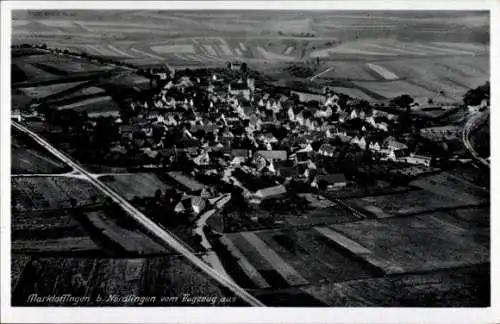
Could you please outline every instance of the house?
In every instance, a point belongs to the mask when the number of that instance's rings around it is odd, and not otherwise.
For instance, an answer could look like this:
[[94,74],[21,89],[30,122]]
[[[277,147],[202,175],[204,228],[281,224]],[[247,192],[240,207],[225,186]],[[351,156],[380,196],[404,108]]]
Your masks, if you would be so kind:
[[171,171],[167,173],[167,174],[180,185],[184,188],[188,190],[190,192],[201,192],[205,186],[197,181],[193,178],[181,172],[177,171]]
[[326,186],[327,190],[342,188],[347,186],[347,181],[343,173],[336,173],[335,174],[319,175],[316,176],[315,181],[320,188],[323,182]]
[[263,157],[268,160],[280,161],[287,160],[288,156],[287,155],[287,151],[283,150],[266,150],[268,151],[262,150],[260,150],[255,152],[255,156],[259,155]]
[[180,201],[178,202],[174,208],[174,211],[178,213],[192,213],[196,215],[200,213],[205,209],[206,205],[206,200],[203,198],[199,196],[187,196],[187,195],[182,197]]
[[388,124],[385,122],[381,122],[377,124],[376,127],[377,128],[386,132],[388,131]]
[[270,187],[262,189],[261,189],[255,192],[254,197],[262,201],[263,200],[276,197],[283,196],[287,192],[285,187],[282,185],[277,185],[275,186]]
[[252,157],[252,151],[247,149],[232,149],[230,153],[231,156],[234,157],[239,157],[248,158]]
[[11,119],[13,119],[17,121],[17,122],[21,122],[22,120],[22,115],[20,110],[18,109],[13,109],[11,112]]
[[406,149],[408,148],[406,144],[399,142],[394,139],[394,137],[390,136],[384,140],[383,145],[386,149],[392,152],[392,151]]
[[394,161],[401,162],[406,162],[406,160],[409,155],[409,151],[406,149],[397,149],[392,151],[391,151],[388,156],[389,159]]
[[207,151],[206,150],[192,160],[196,164],[200,166],[203,165],[209,165],[210,163],[210,159]]
[[339,122],[343,123],[347,120],[350,115],[350,114],[346,112],[343,112],[339,114],[338,118]]
[[324,144],[319,148],[318,153],[323,156],[327,156],[332,157],[335,151],[335,147],[329,144]]
[[375,141],[376,142],[371,142],[369,145],[369,149],[373,151],[378,151],[376,152],[380,151],[381,148],[379,143]]
[[429,167],[431,163],[431,157],[425,156],[420,155],[410,154],[410,156],[406,157],[406,162],[412,164],[423,165]]
[[228,89],[229,94],[235,96],[242,96],[246,99],[249,100],[251,91],[248,87],[248,85],[241,80],[237,81],[239,82],[231,83],[229,84]]

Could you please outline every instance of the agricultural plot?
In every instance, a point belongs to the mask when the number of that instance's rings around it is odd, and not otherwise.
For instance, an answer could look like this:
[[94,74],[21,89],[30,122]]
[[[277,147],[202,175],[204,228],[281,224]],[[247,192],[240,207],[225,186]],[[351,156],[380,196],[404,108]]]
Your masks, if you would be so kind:
[[375,274],[370,266],[350,258],[341,252],[336,245],[332,243],[321,234],[313,230],[296,230],[292,231],[272,230],[267,231],[247,232],[226,235],[223,240],[235,257],[243,256],[245,262],[239,262],[240,266],[257,287],[262,287],[263,283],[276,288],[282,287],[331,282],[370,277]]
[[34,99],[39,99],[70,89],[79,85],[85,83],[85,80],[80,82],[74,82],[58,84],[49,85],[33,87],[19,89],[28,96]]
[[195,50],[192,44],[167,44],[163,45],[159,45],[153,46],[150,48],[155,52],[159,54],[172,53],[195,53]]
[[411,184],[421,188],[436,195],[447,197],[461,201],[465,204],[475,205],[489,201],[489,192],[461,177],[443,171],[442,173],[415,180]]
[[330,63],[327,73],[321,75],[321,77],[326,79],[345,80],[359,80],[374,81],[382,78],[381,77],[377,78],[377,74],[371,73],[371,71],[361,63],[353,62],[344,62],[340,61],[338,62]]
[[345,202],[354,207],[368,212],[379,218],[384,218],[388,217],[429,212],[437,209],[458,207],[469,204],[452,197],[445,197],[431,193],[425,190],[414,190],[412,191],[390,195],[386,195],[366,197],[359,199],[346,199]]
[[385,68],[375,64],[371,63],[367,63],[367,66],[382,77],[386,80],[397,80],[398,78],[398,76],[389,70]]
[[[400,77],[406,79],[413,84],[420,87],[428,90],[433,93],[431,97],[442,101],[447,99],[460,99],[467,90],[478,86],[489,80],[489,61],[488,56],[462,56],[458,57],[435,58],[413,59],[399,59],[379,62],[376,64],[390,70]],[[411,89],[407,89],[408,93],[412,95]],[[414,96],[420,95],[418,91]],[[373,91],[377,92],[374,87]]]
[[72,109],[79,112],[83,111],[87,112],[89,117],[106,116],[119,116],[120,112],[119,106],[117,102],[113,100],[111,96],[103,96],[99,97],[91,98],[79,101],[71,104],[63,105],[56,107],[57,111],[58,110]]
[[397,80],[393,81],[382,82],[368,81],[355,81],[354,83],[358,86],[373,92],[383,97],[391,99],[400,95],[405,94],[409,94],[417,100],[427,99],[434,96],[436,92],[433,92],[417,85],[412,84],[404,80]]
[[362,100],[372,101],[375,99],[371,97],[371,96],[357,88],[341,87],[334,86],[332,87],[328,86],[329,89],[336,93],[341,93],[350,96],[350,97]]
[[489,305],[489,266],[474,266],[468,267],[437,271],[421,274],[412,274],[395,276],[388,278],[380,278],[356,280],[345,282],[305,287],[300,289],[328,306],[349,307],[376,306],[381,307],[395,306],[400,307],[451,307],[485,307]]
[[411,271],[429,271],[439,269],[472,265],[489,262],[489,250],[468,238],[464,231],[458,231],[456,226],[427,217],[409,217],[378,220],[368,220],[330,226],[337,232],[341,233],[367,250],[371,251],[371,254],[358,254],[363,257],[370,257],[374,255],[379,259],[406,272]]
[[24,138],[17,136],[13,133],[11,137],[11,170],[12,174],[33,174],[35,173],[40,174],[44,173],[45,174],[62,173],[70,171],[72,169],[67,166],[56,158],[51,155],[36,143]]
[[50,78],[55,76],[55,74],[50,73],[34,66],[34,65],[26,63],[15,63],[16,66],[21,70],[22,70],[29,80],[34,80],[41,79]]
[[12,177],[12,204],[13,211],[25,211],[43,209],[52,209],[71,208],[70,198],[76,199],[79,206],[87,205],[95,202],[104,202],[104,197],[93,185],[86,181],[80,179],[68,177]]
[[137,196],[138,197],[153,197],[157,189],[163,192],[171,187],[163,182],[155,175],[151,173],[134,173],[132,174],[118,174],[101,176],[99,179],[108,185],[121,195],[127,199],[130,200]]
[[[52,295],[61,296],[65,294],[88,297],[81,306],[102,305],[97,303],[93,297],[97,295],[106,296],[114,294],[124,297],[109,302],[108,306],[215,306],[224,306],[220,301],[220,297],[233,298],[231,294],[221,290],[221,287],[207,276],[201,273],[181,257],[172,256],[170,257],[140,258],[119,259],[108,258],[42,257],[28,261],[22,271],[23,275],[12,288],[13,292],[12,304],[17,306],[26,305],[29,294],[37,294],[41,296]],[[211,300],[207,302],[197,304],[195,300],[182,299],[183,295],[198,296],[214,296],[216,300],[213,305]],[[149,296],[135,300],[123,298],[130,295],[139,296]],[[68,300],[65,306],[75,306],[74,301]],[[228,305],[242,305],[237,301]],[[164,296],[172,298],[160,299]],[[38,305],[51,305],[47,303]]]

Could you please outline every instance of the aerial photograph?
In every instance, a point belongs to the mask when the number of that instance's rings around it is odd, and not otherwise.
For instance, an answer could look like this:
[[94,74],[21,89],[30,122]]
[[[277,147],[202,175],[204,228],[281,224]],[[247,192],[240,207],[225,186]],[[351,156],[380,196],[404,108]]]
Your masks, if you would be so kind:
[[11,306],[80,307],[94,306],[187,307],[490,307],[490,11],[370,10],[12,10],[10,64],[11,73],[10,283]]

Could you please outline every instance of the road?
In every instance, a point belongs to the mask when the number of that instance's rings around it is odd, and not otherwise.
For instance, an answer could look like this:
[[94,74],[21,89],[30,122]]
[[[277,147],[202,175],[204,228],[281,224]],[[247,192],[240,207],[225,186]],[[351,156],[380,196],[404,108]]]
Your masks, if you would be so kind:
[[325,74],[334,69],[334,67],[331,67],[317,74],[310,78],[310,81],[315,81],[313,80]]
[[230,280],[231,278],[227,273],[224,268],[220,259],[214,251],[213,252],[212,246],[203,231],[203,229],[207,221],[211,216],[215,214],[217,210],[223,208],[225,204],[231,200],[231,194],[226,194],[216,201],[216,207],[203,213],[196,223],[195,232],[202,237],[201,245],[206,249],[207,253],[202,258],[211,265],[215,269],[220,273],[225,274]]
[[472,114],[464,127],[462,135],[462,140],[466,148],[472,155],[477,161],[490,168],[490,162],[480,156],[475,150],[470,142],[470,135],[473,130],[483,122],[489,115],[489,111],[483,113],[477,112]]
[[69,157],[54,147],[48,142],[32,131],[16,122],[12,121],[12,126],[22,132],[28,135],[52,154],[82,174],[88,181],[122,207],[135,220],[152,234],[165,244],[184,257],[197,267],[219,283],[230,290],[237,296],[250,305],[255,306],[265,306],[265,305],[231,280],[224,275],[215,270],[191,252],[189,248],[185,246],[183,242],[177,239],[169,232],[151,220],[145,215],[112,189],[99,180],[97,176],[88,172]]

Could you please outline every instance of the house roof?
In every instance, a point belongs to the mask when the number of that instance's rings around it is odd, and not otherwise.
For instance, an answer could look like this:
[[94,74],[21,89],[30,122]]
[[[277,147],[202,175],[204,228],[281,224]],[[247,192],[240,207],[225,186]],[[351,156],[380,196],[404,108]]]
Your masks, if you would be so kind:
[[286,193],[286,188],[282,185],[278,185],[276,186],[270,187],[258,190],[256,193],[256,195],[261,197],[262,198],[269,198],[278,196],[282,195]]
[[394,151],[394,154],[396,158],[404,157],[409,155],[409,151],[406,149],[399,149]]
[[321,152],[333,153],[335,151],[335,147],[329,144],[322,144],[320,148],[319,149],[320,153]]
[[267,159],[276,160],[286,160],[287,158],[287,151],[283,150],[260,150],[256,152],[255,155],[259,155],[262,156]]

